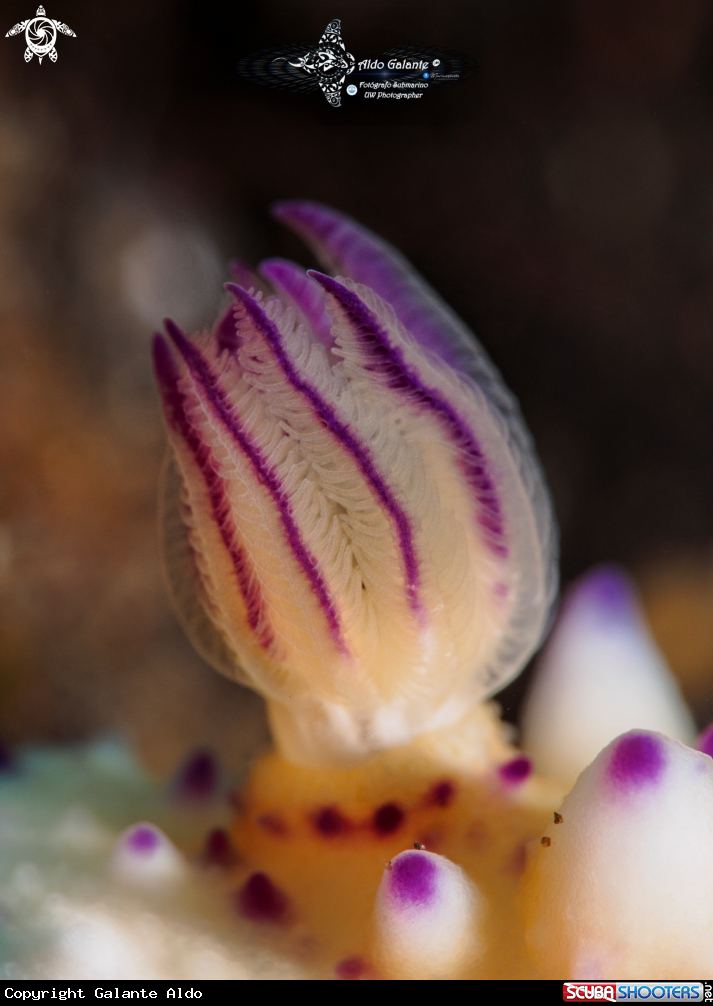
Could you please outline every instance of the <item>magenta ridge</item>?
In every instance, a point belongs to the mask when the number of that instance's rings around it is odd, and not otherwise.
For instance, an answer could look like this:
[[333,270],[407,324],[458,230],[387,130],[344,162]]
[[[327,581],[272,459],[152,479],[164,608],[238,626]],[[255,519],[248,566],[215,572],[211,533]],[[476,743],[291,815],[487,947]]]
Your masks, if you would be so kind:
[[503,516],[495,485],[487,471],[487,461],[479,444],[467,425],[438,391],[424,385],[414,370],[406,364],[401,349],[390,344],[388,337],[373,314],[357,296],[332,278],[316,272],[309,272],[328,292],[333,294],[343,308],[355,330],[365,352],[372,362],[367,368],[385,377],[390,388],[403,394],[413,396],[417,402],[436,414],[451,440],[458,448],[461,454],[460,467],[479,504],[477,521],[486,533],[486,539],[491,550],[500,558],[505,558],[508,553],[504,540]]
[[291,505],[278,477],[264,459],[260,450],[256,447],[236,420],[229,402],[207,362],[194,344],[172,322],[166,321],[167,329],[193,377],[202,387],[213,409],[250,462],[259,481],[269,492],[277,506],[289,546],[307,578],[327,620],[331,634],[338,649],[343,653],[348,653],[341,634],[339,618],[318,568],[317,560],[305,546],[293,517]]
[[309,401],[316,414],[330,432],[352,456],[377,497],[390,515],[396,527],[406,574],[407,594],[412,610],[422,617],[423,613],[418,596],[420,576],[410,520],[378,471],[367,446],[361,442],[348,426],[339,420],[334,410],[324,400],[315,388],[300,377],[284,349],[281,334],[250,295],[233,284],[225,284],[242,302],[254,323],[258,326],[271,347],[285,376],[295,389]]
[[246,608],[248,624],[265,650],[269,650],[274,642],[267,618],[258,583],[245,553],[235,542],[229,522],[230,505],[210,449],[203,442],[188,418],[184,397],[178,388],[179,376],[165,340],[156,334],[153,347],[154,365],[166,410],[168,423],[182,438],[188,447],[201,474],[207,490],[213,518],[232,563],[239,589]]

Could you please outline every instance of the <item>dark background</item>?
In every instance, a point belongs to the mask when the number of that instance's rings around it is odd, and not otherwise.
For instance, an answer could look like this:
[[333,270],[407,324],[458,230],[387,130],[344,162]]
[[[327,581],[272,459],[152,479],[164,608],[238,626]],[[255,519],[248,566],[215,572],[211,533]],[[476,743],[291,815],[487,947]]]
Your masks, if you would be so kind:
[[[396,245],[471,325],[519,398],[549,479],[561,529],[561,570],[565,583],[599,561],[619,561],[638,580],[652,625],[702,722],[713,716],[713,50],[712,4],[703,0],[573,0],[569,2],[306,2],[215,3],[49,1],[48,14],[69,24],[78,37],[58,36],[58,62],[23,62],[24,38],[0,38],[0,688],[0,730],[8,740],[77,738],[109,727],[127,731],[150,766],[167,772],[188,746],[210,743],[235,764],[264,736],[257,701],[205,670],[182,639],[164,600],[154,532],[155,489],[163,441],[148,365],[148,337],[164,312],[187,325],[211,322],[218,308],[224,262],[279,254],[310,262],[304,249],[269,218],[269,203],[281,197],[308,197],[348,212]],[[458,49],[478,59],[474,78],[414,102],[369,102],[345,97],[341,109],[332,109],[320,94],[294,95],[244,82],[235,71],[238,59],[258,49],[298,41],[315,42],[334,16],[357,61],[407,42]],[[34,14],[34,0],[4,3],[4,30]],[[503,696],[507,714],[515,717],[521,681]]]

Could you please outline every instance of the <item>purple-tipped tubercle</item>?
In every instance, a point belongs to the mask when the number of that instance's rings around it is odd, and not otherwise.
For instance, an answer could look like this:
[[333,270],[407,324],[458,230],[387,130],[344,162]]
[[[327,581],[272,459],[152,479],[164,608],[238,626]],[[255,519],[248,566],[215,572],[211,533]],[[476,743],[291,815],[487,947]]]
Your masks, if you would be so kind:
[[149,855],[155,851],[159,847],[161,840],[157,830],[151,826],[142,824],[137,826],[126,836],[126,845],[130,851],[139,855]]
[[607,769],[609,780],[621,791],[629,791],[649,787],[658,783],[664,772],[666,761],[661,741],[655,735],[633,732],[625,735],[616,742]]
[[401,853],[392,863],[388,878],[389,892],[396,901],[403,906],[428,905],[436,897],[437,887],[437,866],[433,859],[419,851]]
[[601,565],[591,571],[575,584],[568,598],[567,605],[586,607],[600,618],[608,622],[627,621],[637,617],[637,605],[635,591],[629,579],[620,567],[613,565]]

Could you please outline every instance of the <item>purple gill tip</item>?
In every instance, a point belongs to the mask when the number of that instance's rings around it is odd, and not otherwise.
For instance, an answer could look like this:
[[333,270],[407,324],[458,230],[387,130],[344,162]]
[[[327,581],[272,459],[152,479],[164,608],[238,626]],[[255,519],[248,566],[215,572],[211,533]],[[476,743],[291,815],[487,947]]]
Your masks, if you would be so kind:
[[654,785],[660,780],[665,768],[666,761],[661,740],[656,735],[633,730],[616,741],[607,769],[609,780],[621,791],[640,789]]
[[435,899],[437,888],[437,865],[431,857],[419,851],[414,850],[403,853],[392,862],[389,878],[389,892],[402,906],[427,905]]
[[309,323],[312,330],[321,343],[330,349],[334,344],[331,329],[331,322],[326,310],[324,290],[303,269],[291,262],[279,259],[269,259],[260,264],[260,272],[268,278],[277,291],[285,296],[298,307]]

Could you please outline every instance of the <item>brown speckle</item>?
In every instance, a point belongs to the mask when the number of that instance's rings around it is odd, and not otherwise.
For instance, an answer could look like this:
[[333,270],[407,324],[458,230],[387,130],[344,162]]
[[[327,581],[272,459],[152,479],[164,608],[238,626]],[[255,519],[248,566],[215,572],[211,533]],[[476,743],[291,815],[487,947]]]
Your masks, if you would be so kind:
[[541,844],[543,847],[547,847],[551,846],[551,838],[548,836],[543,836],[541,839]]
[[426,849],[426,845],[419,842],[414,842],[413,844],[415,849],[423,851],[427,850]]
[[563,816],[557,812],[554,812],[554,822],[555,824],[559,824],[563,823]]

